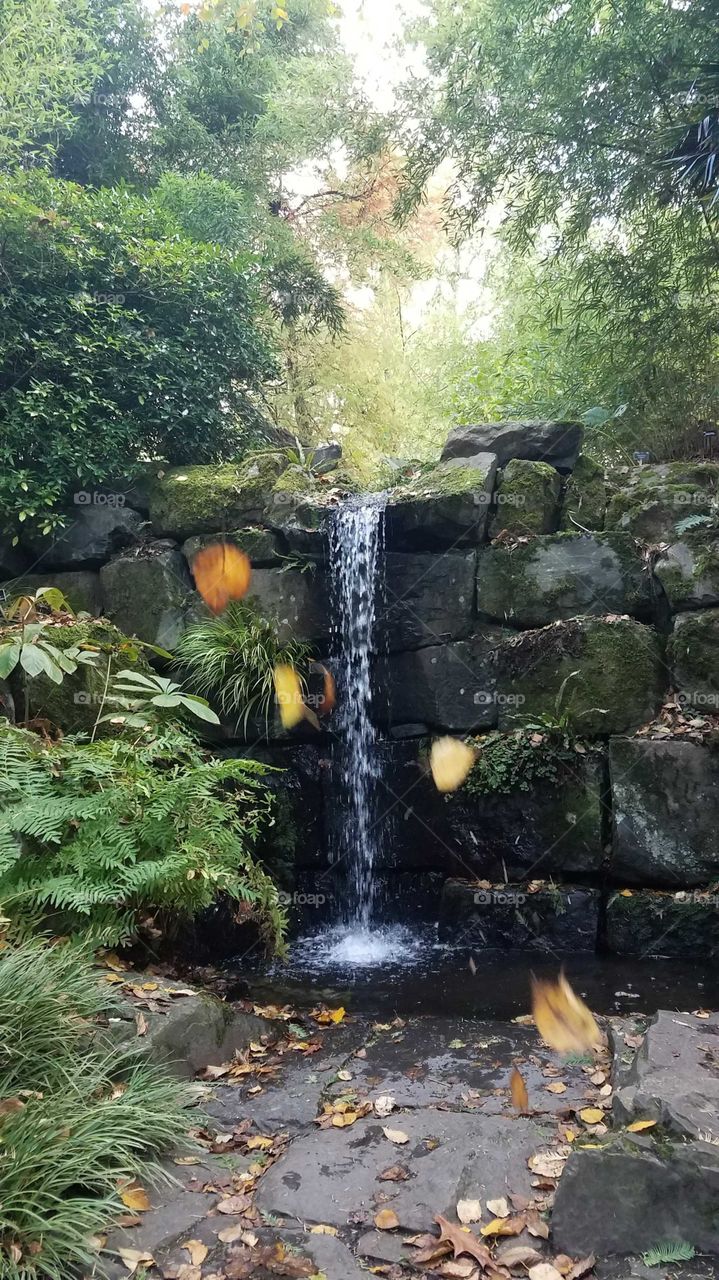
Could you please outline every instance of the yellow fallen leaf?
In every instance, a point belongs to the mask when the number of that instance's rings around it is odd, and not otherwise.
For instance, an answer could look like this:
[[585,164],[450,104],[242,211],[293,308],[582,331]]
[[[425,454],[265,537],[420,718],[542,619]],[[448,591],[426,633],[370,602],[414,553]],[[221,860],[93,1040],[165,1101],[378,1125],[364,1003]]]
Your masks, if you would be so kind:
[[103,975],[105,982],[112,984],[120,984],[124,982],[123,978],[120,974],[113,972]]
[[130,1275],[134,1274],[139,1266],[154,1266],[154,1259],[152,1254],[138,1250],[128,1249],[118,1249],[118,1254]]
[[557,1095],[562,1094],[567,1090],[567,1085],[564,1083],[559,1081],[555,1081],[545,1086],[545,1090]]
[[274,1138],[263,1135],[253,1135],[246,1140],[246,1145],[249,1150],[256,1150],[254,1149],[266,1150],[270,1149],[273,1145]]
[[526,1112],[529,1107],[529,1103],[527,1091],[523,1077],[516,1067],[512,1071],[510,1079],[510,1088],[512,1103],[515,1109],[521,1112]]
[[562,972],[556,982],[532,978],[533,1010],[534,1021],[543,1040],[552,1048],[562,1053],[583,1052],[602,1043],[602,1037],[593,1015],[584,1002],[576,995]]
[[132,1184],[120,1192],[120,1197],[125,1206],[136,1212],[146,1212],[151,1208],[150,1203],[146,1190],[139,1184]]
[[325,1224],[315,1224],[308,1229],[311,1234],[337,1236],[338,1232],[337,1228],[333,1226]]
[[374,1218],[374,1224],[380,1230],[392,1230],[400,1225],[399,1219],[395,1211],[390,1208],[386,1208],[379,1211]]
[[207,1257],[209,1250],[207,1246],[197,1239],[193,1239],[184,1243],[181,1247],[189,1254],[191,1263],[195,1266],[199,1266]]
[[430,768],[437,789],[442,792],[454,791],[462,785],[473,766],[476,758],[474,750],[465,743],[451,737],[446,736],[437,739],[433,742],[430,754]]
[[640,1120],[632,1123],[627,1126],[627,1130],[634,1133],[643,1131],[653,1127],[657,1124],[657,1120]]
[[515,1236],[521,1233],[525,1225],[525,1218],[521,1217],[509,1218],[498,1217],[480,1228],[480,1234],[485,1237],[490,1236]]
[[358,1118],[358,1112],[348,1111],[343,1113],[335,1113],[332,1117],[332,1125],[335,1127],[348,1127],[355,1123]]
[[125,971],[127,967],[114,952],[108,952],[102,959],[102,963],[108,968],[119,971]]
[[585,1124],[592,1125],[601,1123],[605,1118],[605,1114],[601,1109],[589,1107],[580,1110],[578,1114]]

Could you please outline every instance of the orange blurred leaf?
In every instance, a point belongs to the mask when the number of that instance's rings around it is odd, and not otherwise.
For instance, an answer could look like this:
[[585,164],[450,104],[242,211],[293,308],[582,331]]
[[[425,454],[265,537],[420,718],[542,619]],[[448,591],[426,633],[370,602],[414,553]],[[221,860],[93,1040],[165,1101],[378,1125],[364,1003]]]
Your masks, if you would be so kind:
[[516,1066],[511,1073],[510,1082],[510,1087],[512,1103],[515,1109],[521,1112],[526,1112],[529,1108],[529,1103],[527,1090],[522,1076]]
[[222,612],[230,601],[243,598],[249,589],[252,571],[250,561],[246,554],[233,544],[218,542],[211,544],[197,552],[192,561],[192,570],[197,589],[210,609],[216,614]]
[[592,1013],[586,1005],[575,993],[562,972],[556,981],[532,978],[533,1014],[535,1023],[542,1038],[551,1048],[563,1053],[582,1053],[602,1043],[601,1033]]

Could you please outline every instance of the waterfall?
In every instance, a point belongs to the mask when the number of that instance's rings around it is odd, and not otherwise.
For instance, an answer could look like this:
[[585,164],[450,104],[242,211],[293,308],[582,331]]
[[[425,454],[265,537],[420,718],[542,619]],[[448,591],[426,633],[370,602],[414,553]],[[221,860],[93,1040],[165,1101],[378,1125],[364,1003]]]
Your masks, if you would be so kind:
[[376,738],[371,713],[372,696],[371,679],[375,637],[374,633],[383,562],[384,504],[381,495],[348,501],[333,512],[330,528],[331,599],[337,652],[338,722],[335,755],[339,785],[331,852],[332,861],[341,868],[348,895],[342,914],[347,927],[366,934],[373,923],[376,892],[374,870],[380,837],[380,816],[377,803],[379,772]]

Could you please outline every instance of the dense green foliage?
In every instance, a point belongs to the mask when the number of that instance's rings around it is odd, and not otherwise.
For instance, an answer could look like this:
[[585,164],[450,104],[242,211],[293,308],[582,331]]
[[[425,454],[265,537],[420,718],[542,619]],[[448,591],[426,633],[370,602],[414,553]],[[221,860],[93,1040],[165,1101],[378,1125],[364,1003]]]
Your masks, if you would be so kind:
[[211,904],[220,893],[247,906],[269,944],[278,944],[284,923],[273,884],[252,859],[252,848],[269,815],[270,798],[261,781],[265,768],[252,760],[212,760],[175,725],[157,733],[88,743],[70,738],[51,746],[27,731],[5,726],[0,737],[0,905],[16,931],[23,932],[50,919],[60,932],[85,932],[98,943],[122,943],[136,936],[144,920],[156,914],[160,923],[193,915]]
[[187,1129],[182,1107],[188,1100],[182,1086],[133,1053],[103,1045],[92,1019],[108,1007],[108,999],[84,954],[70,944],[50,948],[35,941],[4,950],[0,959],[0,1097],[3,1155],[0,1171],[0,1272],[5,1280],[33,1280],[37,1276],[60,1280],[97,1262],[97,1234],[124,1209],[119,1193],[132,1179],[157,1175],[156,1158],[180,1142]]
[[479,752],[464,787],[470,795],[507,794],[518,791],[527,791],[538,781],[553,785],[560,781],[574,756],[563,736],[520,730],[509,734],[491,733],[475,741]]
[[273,670],[277,664],[287,664],[303,670],[309,658],[310,646],[300,640],[280,641],[275,623],[263,618],[250,603],[234,601],[220,615],[207,617],[189,627],[180,638],[175,647],[176,664],[188,686],[201,696],[213,700],[221,712],[245,731],[250,721],[268,723],[274,704]]

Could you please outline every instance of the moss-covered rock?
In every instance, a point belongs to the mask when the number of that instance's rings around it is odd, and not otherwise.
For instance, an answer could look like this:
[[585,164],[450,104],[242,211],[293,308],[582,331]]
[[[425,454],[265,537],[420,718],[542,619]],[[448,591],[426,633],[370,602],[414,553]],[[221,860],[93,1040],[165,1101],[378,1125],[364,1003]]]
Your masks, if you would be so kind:
[[490,504],[492,499],[496,472],[496,457],[492,454],[480,454],[471,459],[458,459],[423,469],[420,475],[390,491],[386,507],[386,526],[388,543],[395,546],[420,549],[460,544],[475,545],[485,539]]
[[714,529],[710,531],[705,527],[690,530],[663,550],[654,565],[654,574],[662,588],[672,612],[719,604],[719,540]]
[[606,527],[623,529],[639,540],[652,545],[674,541],[681,529],[677,529],[688,516],[710,516],[715,509],[719,487],[719,464],[677,462],[655,466],[638,468],[628,473],[622,485],[613,495],[608,504],[606,516]]
[[70,606],[75,613],[86,612],[95,617],[101,612],[101,595],[99,573],[89,570],[76,570],[58,573],[26,574],[0,584],[0,588],[9,600],[23,594],[33,595],[42,588],[51,587],[60,590]]
[[685,891],[671,892],[650,891],[645,889],[637,891],[617,891],[610,896],[606,909],[606,948],[611,954],[643,957],[663,957],[708,960],[719,955],[719,900],[714,892],[704,895]]
[[582,529],[599,530],[604,528],[608,494],[603,468],[583,453],[578,459],[574,470],[567,480],[559,523],[559,529],[576,530],[578,524]]
[[495,497],[497,509],[489,524],[489,536],[493,538],[503,531],[519,536],[551,533],[556,525],[558,504],[561,488],[561,479],[555,468],[546,463],[513,458],[499,475]]
[[[268,567],[280,564],[283,550],[279,536],[275,531],[259,526],[251,526],[246,528],[221,533],[222,540],[242,550],[249,558],[254,567]],[[218,534],[200,534],[188,539],[183,543],[182,551],[190,566],[195,555],[206,546],[218,541]]]
[[552,621],[584,615],[600,616],[610,613],[626,613],[641,617],[649,616],[652,600],[651,578],[634,541],[626,534],[615,532],[590,536],[579,533],[564,533],[537,537],[513,547],[500,545],[482,548],[477,554],[477,607],[480,617],[520,627],[541,627]]
[[627,732],[653,718],[661,704],[666,673],[659,636],[649,627],[628,618],[596,618],[582,617],[529,631],[505,643],[499,650],[498,698],[500,731],[517,727],[540,718],[563,724],[573,734],[593,736]]
[[127,634],[170,651],[184,630],[187,614],[194,601],[193,586],[185,559],[179,549],[171,542],[161,540],[148,543],[111,561],[101,569],[100,574],[105,613]]
[[48,624],[45,636],[50,643],[63,650],[77,646],[97,654],[94,666],[81,664],[73,675],[65,675],[61,685],[56,685],[45,676],[28,679],[26,686],[23,674],[16,669],[10,680],[18,720],[25,719],[25,688],[28,694],[28,718],[43,718],[67,733],[90,731],[98,716],[107,679],[108,663],[111,673],[134,666],[143,671],[148,669],[146,661],[135,643],[105,619]]
[[237,528],[246,524],[261,523],[274,485],[289,464],[284,453],[267,451],[250,455],[239,464],[207,465],[171,468],[146,483],[147,500],[153,531],[159,535],[185,539],[194,534]]
[[719,608],[679,614],[674,618],[674,628],[668,642],[667,655],[672,667],[675,687],[683,707],[716,714],[719,710]]

